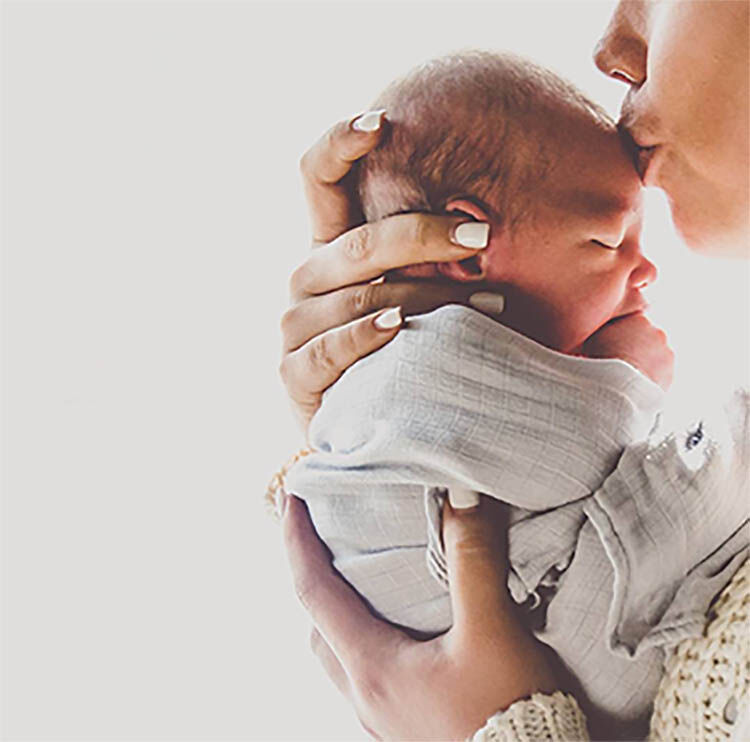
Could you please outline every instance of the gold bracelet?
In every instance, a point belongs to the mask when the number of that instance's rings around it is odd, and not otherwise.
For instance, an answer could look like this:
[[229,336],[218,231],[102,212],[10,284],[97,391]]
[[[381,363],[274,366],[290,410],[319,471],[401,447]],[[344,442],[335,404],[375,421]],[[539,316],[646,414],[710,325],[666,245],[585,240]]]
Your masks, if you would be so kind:
[[300,460],[314,451],[310,447],[299,449],[273,476],[267,487],[264,498],[267,512],[273,517],[279,521],[279,517],[277,503],[277,494],[280,489],[283,489],[285,477],[289,470]]

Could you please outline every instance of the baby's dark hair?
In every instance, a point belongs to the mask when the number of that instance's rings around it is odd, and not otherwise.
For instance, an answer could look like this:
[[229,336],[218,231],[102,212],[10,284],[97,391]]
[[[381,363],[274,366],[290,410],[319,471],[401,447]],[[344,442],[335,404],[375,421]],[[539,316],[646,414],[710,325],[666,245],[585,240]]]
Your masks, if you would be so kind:
[[452,198],[467,197],[479,202],[493,218],[512,226],[524,216],[537,185],[556,163],[555,149],[547,144],[559,119],[552,114],[563,106],[607,129],[615,126],[607,114],[572,85],[554,73],[516,55],[484,52],[466,52],[439,58],[422,65],[389,86],[377,100],[372,108],[385,108],[390,126],[381,144],[361,161],[359,168],[359,194],[367,222],[406,211],[441,212]]

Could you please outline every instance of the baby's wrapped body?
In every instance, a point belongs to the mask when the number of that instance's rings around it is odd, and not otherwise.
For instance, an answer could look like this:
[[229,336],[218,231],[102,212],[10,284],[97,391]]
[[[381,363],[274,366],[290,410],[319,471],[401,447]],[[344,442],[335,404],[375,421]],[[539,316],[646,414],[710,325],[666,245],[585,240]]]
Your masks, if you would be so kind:
[[654,432],[662,392],[649,380],[621,360],[585,360],[551,351],[474,311],[456,305],[414,318],[388,346],[354,365],[328,393],[311,426],[310,441],[316,451],[291,470],[285,487],[306,500],[317,530],[333,554],[335,566],[381,616],[397,624],[434,635],[451,626],[446,567],[440,539],[440,500],[450,488],[468,489],[496,497],[511,505],[509,588],[514,599],[533,610],[536,635],[555,650],[582,687],[587,712],[608,719],[607,729],[593,730],[598,736],[633,738],[645,735],[650,708],[661,674],[665,648],[703,629],[707,607],[747,555],[747,504],[729,485],[728,460],[736,455],[706,421],[683,434],[664,436]]

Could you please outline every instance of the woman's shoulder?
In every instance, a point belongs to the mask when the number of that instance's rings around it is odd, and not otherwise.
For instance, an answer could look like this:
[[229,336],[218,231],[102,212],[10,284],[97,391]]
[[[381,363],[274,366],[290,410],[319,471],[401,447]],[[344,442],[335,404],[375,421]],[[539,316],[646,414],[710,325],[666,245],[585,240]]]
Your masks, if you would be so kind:
[[740,739],[736,731],[743,722],[747,725],[750,712],[750,558],[743,564],[709,610],[709,621],[703,636],[681,642],[666,662],[664,675],[654,706],[650,735],[652,739],[689,739],[697,741]]

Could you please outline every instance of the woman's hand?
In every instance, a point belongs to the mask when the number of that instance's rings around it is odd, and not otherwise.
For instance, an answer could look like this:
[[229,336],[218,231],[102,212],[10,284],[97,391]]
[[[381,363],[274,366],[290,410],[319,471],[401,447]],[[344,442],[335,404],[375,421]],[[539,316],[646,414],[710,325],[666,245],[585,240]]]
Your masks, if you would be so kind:
[[478,730],[493,713],[534,692],[551,692],[557,688],[552,653],[532,637],[517,618],[516,608],[507,592],[505,558],[506,525],[503,504],[482,496],[480,505],[469,510],[455,510],[445,504],[443,534],[451,584],[453,627],[444,635],[429,641],[416,641],[394,627],[373,617],[360,597],[333,569],[328,551],[315,532],[303,500],[283,494],[283,530],[297,595],[313,619],[312,647],[333,682],[352,703],[365,730],[377,739],[442,740],[465,739]]
[[674,354],[668,343],[666,334],[651,323],[643,313],[635,313],[609,322],[592,335],[583,345],[583,355],[593,358],[618,358],[629,363],[651,379],[666,391],[672,383],[674,367]]
[[310,210],[315,251],[290,277],[291,308],[284,314],[281,324],[283,340],[281,374],[296,413],[305,427],[320,404],[321,395],[352,363],[390,341],[399,331],[403,314],[423,313],[449,303],[467,303],[472,291],[470,286],[446,282],[372,282],[391,270],[418,263],[459,261],[472,256],[488,243],[488,228],[461,216],[435,216],[415,213],[394,216],[375,223],[363,224],[352,181],[352,165],[379,143],[384,127],[384,112],[375,111],[333,127],[302,158],[301,169]]

